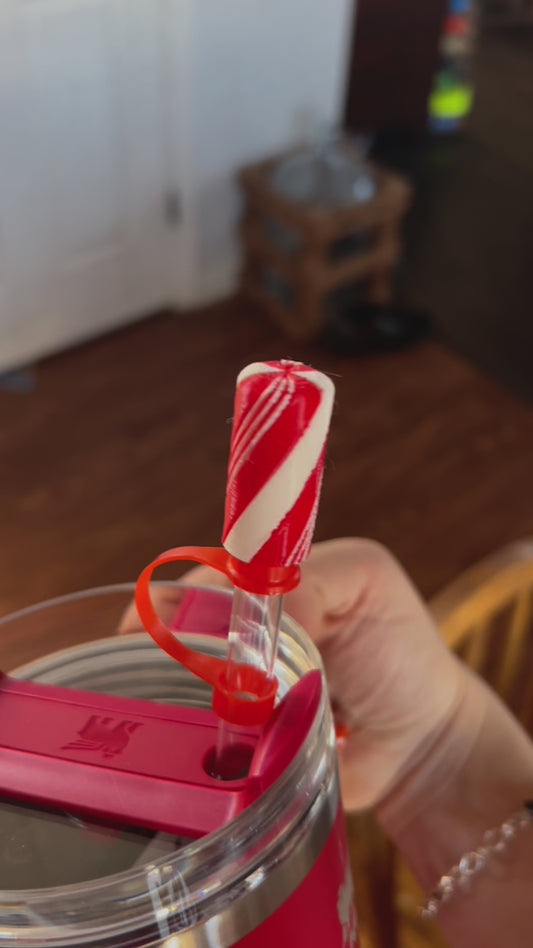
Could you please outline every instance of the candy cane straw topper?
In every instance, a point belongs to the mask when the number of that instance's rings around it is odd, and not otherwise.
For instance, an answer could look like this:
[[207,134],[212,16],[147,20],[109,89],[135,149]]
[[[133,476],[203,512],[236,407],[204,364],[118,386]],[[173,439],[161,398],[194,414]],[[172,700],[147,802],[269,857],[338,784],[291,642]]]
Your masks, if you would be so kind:
[[[318,506],[326,439],[334,397],[334,386],[328,377],[300,363],[285,360],[251,364],[240,373],[237,383],[229,464],[222,548],[179,547],[161,554],[142,571],[136,586],[136,604],[145,629],[166,652],[213,686],[213,708],[221,719],[219,750],[227,749],[229,737],[223,721],[236,726],[264,725],[273,710],[277,686],[274,669],[283,594],[299,582],[299,565],[309,553]],[[188,648],[157,616],[150,598],[149,583],[153,570],[161,564],[188,559],[209,565],[226,574],[235,586],[227,661]]]
[[[242,668],[248,665],[259,669],[273,681],[282,608],[282,590],[253,588],[254,571],[278,571],[287,577],[308,556],[318,507],[326,440],[334,397],[334,386],[328,377],[300,363],[282,361],[250,364],[238,375],[227,484],[225,518],[222,541],[230,556],[241,563],[241,570],[247,580],[246,589],[257,593],[253,600],[236,585],[228,637],[229,642],[225,678],[228,689],[234,693],[243,692]],[[217,755],[221,774],[235,735],[221,720],[217,740]]]
[[270,567],[286,567],[299,564],[308,556],[318,507],[326,440],[334,398],[334,385],[327,376],[300,363],[281,361],[250,364],[238,375],[227,485],[225,519],[222,540],[225,549],[239,561]]

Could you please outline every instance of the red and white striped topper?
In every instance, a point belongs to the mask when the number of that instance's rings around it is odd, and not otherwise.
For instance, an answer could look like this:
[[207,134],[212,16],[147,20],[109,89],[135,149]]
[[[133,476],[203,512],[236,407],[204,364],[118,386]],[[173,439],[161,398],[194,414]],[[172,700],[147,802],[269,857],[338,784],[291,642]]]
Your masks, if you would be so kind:
[[237,380],[222,541],[227,552],[242,562],[271,568],[295,566],[306,558],[310,549],[319,500],[326,440],[334,399],[334,385],[327,376],[301,363],[283,360],[276,362],[253,363],[241,371]]

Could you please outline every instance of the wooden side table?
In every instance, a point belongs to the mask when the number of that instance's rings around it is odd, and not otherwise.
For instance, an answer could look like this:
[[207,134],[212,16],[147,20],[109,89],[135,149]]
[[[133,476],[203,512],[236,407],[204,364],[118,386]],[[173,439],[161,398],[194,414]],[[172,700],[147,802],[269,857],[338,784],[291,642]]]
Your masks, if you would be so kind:
[[289,336],[296,339],[314,339],[323,327],[328,300],[335,291],[358,284],[367,300],[379,304],[389,303],[392,293],[392,272],[401,255],[402,247],[400,232],[402,220],[411,202],[412,188],[406,180],[390,171],[372,165],[377,185],[375,195],[366,202],[336,207],[314,204],[295,203],[277,193],[272,186],[272,171],[282,156],[278,156],[243,169],[238,176],[245,200],[245,208],[241,229],[245,260],[242,277],[242,290],[263,306]]

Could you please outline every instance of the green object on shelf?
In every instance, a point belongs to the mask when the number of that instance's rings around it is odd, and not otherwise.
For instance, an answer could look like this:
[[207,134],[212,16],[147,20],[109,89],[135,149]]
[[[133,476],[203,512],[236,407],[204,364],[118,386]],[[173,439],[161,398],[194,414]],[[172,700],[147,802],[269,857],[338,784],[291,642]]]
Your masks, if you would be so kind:
[[453,87],[443,88],[436,87],[430,95],[429,102],[429,110],[430,116],[439,119],[451,119],[455,120],[463,118],[470,112],[473,101],[473,87],[466,85],[457,85]]

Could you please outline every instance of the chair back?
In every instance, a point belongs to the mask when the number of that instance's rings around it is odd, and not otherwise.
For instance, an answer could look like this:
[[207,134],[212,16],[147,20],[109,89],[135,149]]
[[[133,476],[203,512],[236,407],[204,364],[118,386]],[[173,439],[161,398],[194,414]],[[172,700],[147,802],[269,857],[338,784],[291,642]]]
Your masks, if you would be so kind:
[[533,733],[533,539],[527,539],[509,546],[483,560],[462,574],[431,601],[430,608],[442,636],[450,648],[491,685],[529,731]]
[[[464,572],[430,601],[430,610],[447,645],[492,686],[529,731],[533,734],[533,538],[513,544],[486,558]],[[362,948],[393,948],[404,944],[419,948],[444,948],[446,942],[435,924],[420,920],[417,909],[424,895],[397,851],[384,834],[372,813],[362,813],[348,816],[348,831],[353,840],[351,850],[359,856],[353,867],[357,892],[361,898]]]

